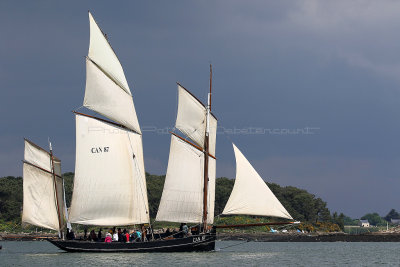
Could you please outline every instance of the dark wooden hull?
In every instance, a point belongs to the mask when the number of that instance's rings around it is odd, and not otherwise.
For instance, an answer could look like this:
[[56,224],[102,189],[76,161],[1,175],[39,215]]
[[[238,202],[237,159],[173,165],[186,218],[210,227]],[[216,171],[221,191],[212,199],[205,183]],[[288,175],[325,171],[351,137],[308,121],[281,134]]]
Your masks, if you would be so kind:
[[215,250],[216,233],[208,233],[206,234],[194,235],[189,237],[169,239],[167,240],[157,240],[146,242],[134,242],[130,243],[116,242],[107,243],[103,242],[97,242],[74,240],[47,240],[62,250],[69,252],[113,252],[111,253],[120,252],[192,252],[211,251]]

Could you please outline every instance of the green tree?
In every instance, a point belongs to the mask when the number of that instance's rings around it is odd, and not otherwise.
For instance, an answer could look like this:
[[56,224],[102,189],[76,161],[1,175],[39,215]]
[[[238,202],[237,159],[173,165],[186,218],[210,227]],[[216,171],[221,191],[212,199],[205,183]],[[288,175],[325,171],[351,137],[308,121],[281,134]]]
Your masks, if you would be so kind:
[[[268,183],[269,187],[275,195],[292,216],[294,219],[314,223],[318,221],[326,222],[330,222],[330,213],[326,203],[321,198],[317,198],[305,190],[290,186],[285,187],[272,183]],[[22,177],[6,177],[0,178],[0,221],[8,221],[21,222],[22,199]],[[155,218],[158,209],[165,180],[165,175],[159,176],[146,173],[149,208],[150,217]],[[224,208],[232,190],[235,181],[226,177],[216,178],[215,199],[215,215],[221,214]],[[69,172],[63,174],[66,198],[66,203],[69,208],[71,202],[73,187],[74,173]]]
[[369,213],[360,218],[363,220],[368,220],[371,225],[379,226],[384,225],[386,225],[386,223],[383,219],[378,213]]
[[344,225],[358,225],[358,220],[356,219],[352,219],[352,218],[348,216],[344,216],[343,221],[344,221]]
[[226,178],[227,177],[216,178],[215,197],[215,215],[217,216],[221,214],[222,214],[224,208],[228,200],[233,188],[234,182],[234,180]]
[[0,178],[0,219],[6,221],[20,221],[22,206],[22,178],[18,177],[8,176],[9,177]]
[[389,213],[384,217],[385,220],[389,222],[392,220],[390,219],[400,219],[400,215],[395,209],[391,209]]
[[159,176],[146,173],[147,190],[148,196],[150,215],[151,218],[155,218],[156,216],[160,201],[165,181],[165,175]]

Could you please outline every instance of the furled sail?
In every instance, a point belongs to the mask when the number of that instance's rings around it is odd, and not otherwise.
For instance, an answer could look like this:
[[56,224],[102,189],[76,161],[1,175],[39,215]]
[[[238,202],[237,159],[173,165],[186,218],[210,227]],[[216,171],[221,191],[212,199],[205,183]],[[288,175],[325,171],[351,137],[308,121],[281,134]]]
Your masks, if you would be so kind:
[[[178,85],[178,106],[177,117],[175,127],[190,138],[198,145],[203,148],[205,139],[206,123],[207,110],[205,106],[196,98],[192,94],[179,84]],[[210,120],[210,134],[211,136],[214,130],[216,134],[217,120],[211,113]],[[215,155],[215,142],[215,138],[210,138],[210,142],[214,148],[214,149],[210,149],[210,154]]]
[[90,13],[89,12],[90,28],[90,43],[88,56],[86,60],[87,73],[84,106],[138,133],[141,133],[131,93],[128,85],[121,65],[116,55]]
[[[156,219],[158,221],[181,222],[192,223],[201,223],[203,214],[203,198],[204,176],[204,153],[193,146],[173,135],[172,134],[171,139],[170,153],[165,183]],[[213,223],[214,211],[215,179],[215,160],[210,157],[209,171],[210,181],[210,185],[208,189],[208,216],[207,223]]]
[[149,222],[148,204],[142,146],[142,136],[126,129],[89,117],[76,114],[76,158],[74,186],[69,218],[72,223],[107,226],[112,225],[128,225],[145,223]]
[[51,157],[49,153],[43,149],[29,141],[25,139],[25,144],[23,170],[23,205],[22,222],[54,230],[61,230],[59,220],[57,209],[57,198],[60,213],[61,223],[62,227],[64,224],[64,198],[63,181],[61,177],[61,162],[57,158],[53,157],[56,182],[56,187],[54,184],[54,179],[52,169]]
[[233,144],[236,160],[236,178],[233,190],[222,214],[227,215],[249,215],[268,216],[292,219],[291,215],[287,211],[272,192],[264,181],[236,146]]

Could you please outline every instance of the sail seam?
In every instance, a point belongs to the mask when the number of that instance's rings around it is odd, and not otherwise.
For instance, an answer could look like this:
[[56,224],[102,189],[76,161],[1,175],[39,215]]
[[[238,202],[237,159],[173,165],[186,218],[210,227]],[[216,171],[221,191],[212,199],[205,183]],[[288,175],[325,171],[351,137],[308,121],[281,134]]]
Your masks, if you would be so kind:
[[132,95],[128,93],[126,89],[121,85],[119,81],[105,70],[98,64],[88,56],[85,57],[91,62],[106,76],[113,82],[122,90],[131,97],[132,97]]

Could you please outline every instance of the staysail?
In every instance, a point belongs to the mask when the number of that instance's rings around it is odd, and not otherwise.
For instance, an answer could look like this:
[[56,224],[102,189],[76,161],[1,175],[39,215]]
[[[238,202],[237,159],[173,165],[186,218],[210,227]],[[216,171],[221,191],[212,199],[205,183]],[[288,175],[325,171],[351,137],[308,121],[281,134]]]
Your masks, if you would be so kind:
[[[207,108],[196,98],[182,86],[178,84],[178,109],[176,125],[174,126],[196,143],[195,145],[174,135],[171,136],[171,146],[165,183],[156,219],[158,221],[182,222],[191,223],[199,223],[203,222],[204,199],[204,162],[206,153],[204,151],[205,138],[207,122]],[[215,117],[210,115],[209,152],[212,156],[208,155],[208,178],[207,201],[207,223],[212,225],[214,218],[215,184],[216,169],[215,154],[216,135],[217,121]]]
[[289,219],[293,219],[287,211],[272,192],[264,181],[236,146],[233,144],[236,160],[236,180],[231,194],[222,214],[227,215],[246,215],[269,216]]
[[76,155],[74,188],[69,217],[72,223],[91,225],[127,225],[149,223],[148,203],[142,146],[142,136],[131,131],[90,117],[76,114]]
[[86,59],[86,67],[87,71],[85,95],[84,102],[84,106],[140,134],[141,133],[131,93],[129,88],[121,65],[116,55],[95,21],[89,12],[90,28],[90,44],[88,57]]
[[[53,156],[54,166],[54,175],[53,172],[51,155],[45,150],[25,139],[25,144],[23,170],[23,203],[22,222],[54,230],[60,231],[64,224],[64,198],[63,181],[61,177],[61,162]],[[57,214],[59,209],[60,216]]]

